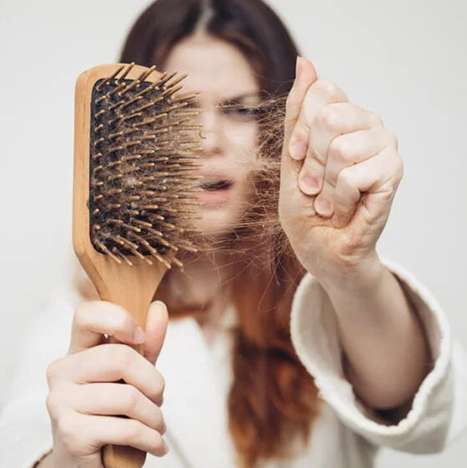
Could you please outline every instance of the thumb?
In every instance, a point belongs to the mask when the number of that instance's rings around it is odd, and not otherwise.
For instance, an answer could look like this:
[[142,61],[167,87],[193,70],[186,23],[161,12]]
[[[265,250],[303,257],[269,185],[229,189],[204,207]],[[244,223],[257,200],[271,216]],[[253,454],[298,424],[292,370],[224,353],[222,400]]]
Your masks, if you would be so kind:
[[284,137],[284,152],[288,148],[290,136],[301,111],[302,105],[308,90],[313,83],[317,80],[317,73],[312,63],[308,60],[301,57],[297,57],[296,68],[296,75],[295,80],[286,102],[286,113],[284,125],[285,134]]
[[145,332],[146,338],[144,344],[144,356],[153,364],[155,364],[160,353],[165,339],[168,323],[168,313],[166,305],[160,301],[156,301],[151,304],[148,313]]

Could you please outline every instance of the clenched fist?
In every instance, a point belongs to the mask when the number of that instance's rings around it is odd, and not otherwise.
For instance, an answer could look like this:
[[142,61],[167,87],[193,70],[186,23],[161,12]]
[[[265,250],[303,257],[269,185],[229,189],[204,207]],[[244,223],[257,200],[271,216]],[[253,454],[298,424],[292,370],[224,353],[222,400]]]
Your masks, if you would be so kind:
[[379,116],[350,102],[344,92],[332,83],[317,78],[313,65],[307,59],[299,58],[297,62],[297,76],[287,101],[284,144],[282,158],[279,212],[281,223],[296,254],[306,269],[319,279],[329,281],[345,273],[368,271],[379,262],[375,249],[377,241],[386,224],[394,196],[403,174],[403,168],[396,137],[385,128]]

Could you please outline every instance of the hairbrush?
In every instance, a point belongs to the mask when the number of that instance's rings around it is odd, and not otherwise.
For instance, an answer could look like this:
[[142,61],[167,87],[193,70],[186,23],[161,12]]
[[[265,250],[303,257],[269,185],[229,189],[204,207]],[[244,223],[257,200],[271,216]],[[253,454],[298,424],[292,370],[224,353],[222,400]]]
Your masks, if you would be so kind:
[[[200,127],[192,119],[199,112],[187,105],[197,94],[179,94],[184,76],[157,72],[155,66],[148,68],[131,64],[114,64],[95,67],[82,73],[77,80],[75,95],[75,136],[73,222],[73,248],[80,262],[102,299],[123,306],[144,330],[149,306],[164,274],[173,265],[182,266],[177,256],[182,250],[196,250],[187,236],[192,229],[196,202],[196,174]],[[146,453],[131,447],[105,446],[103,460],[106,468],[139,468],[144,464]],[[141,353],[144,345],[133,347]]]

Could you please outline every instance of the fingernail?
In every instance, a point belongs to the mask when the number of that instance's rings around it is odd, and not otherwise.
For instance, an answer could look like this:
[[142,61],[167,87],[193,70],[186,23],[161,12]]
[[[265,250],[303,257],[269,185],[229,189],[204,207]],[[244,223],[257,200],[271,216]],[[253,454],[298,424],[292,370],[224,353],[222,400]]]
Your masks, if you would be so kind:
[[331,204],[329,200],[325,198],[318,198],[315,203],[315,207],[317,212],[321,215],[326,216],[328,216],[332,214],[332,208]]
[[317,178],[308,175],[303,177],[300,181],[300,188],[304,193],[308,195],[312,195],[316,194],[319,190],[319,182]]
[[134,343],[139,344],[144,342],[145,338],[145,334],[143,330],[139,327],[138,326],[134,332],[133,337],[133,339]]
[[307,143],[302,142],[304,141],[297,140],[291,144],[290,151],[290,155],[293,159],[300,160],[305,158],[308,147]]

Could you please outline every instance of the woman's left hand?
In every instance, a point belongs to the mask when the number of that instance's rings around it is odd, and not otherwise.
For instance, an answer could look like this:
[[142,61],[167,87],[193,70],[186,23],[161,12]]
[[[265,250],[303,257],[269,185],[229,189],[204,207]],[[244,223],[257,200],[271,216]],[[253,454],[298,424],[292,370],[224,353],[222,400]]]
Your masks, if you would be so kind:
[[386,224],[394,196],[403,174],[403,165],[399,155],[396,137],[385,128],[380,117],[349,102],[344,92],[330,82],[318,79],[313,65],[307,59],[299,58],[297,64],[297,77],[287,100],[285,135],[282,158],[279,214],[282,226],[296,254],[304,267],[318,279],[333,281],[350,274],[362,275],[380,263],[375,249],[377,241]]

